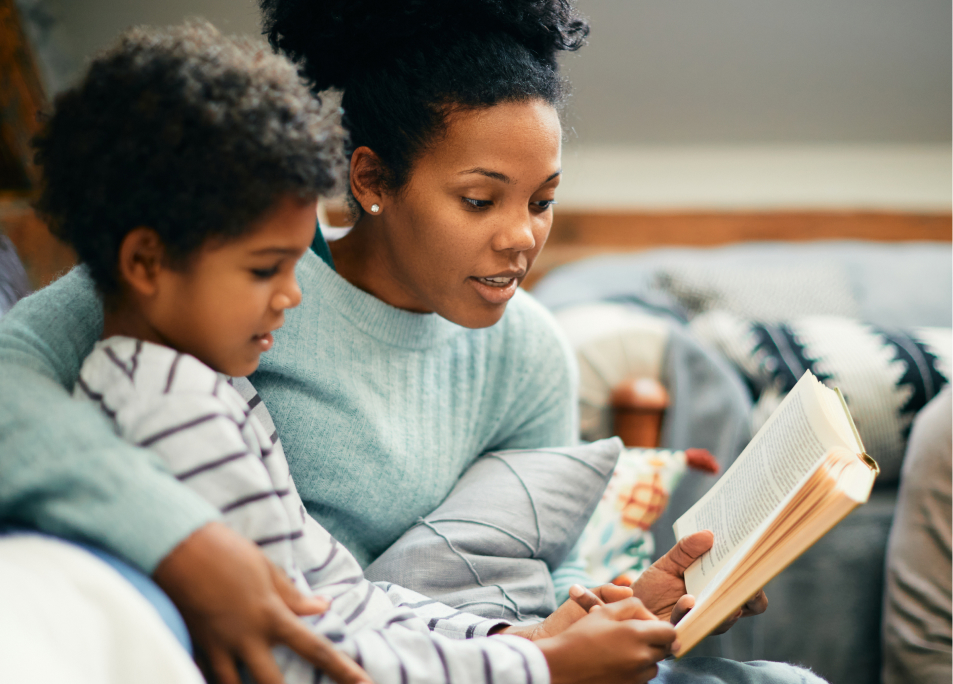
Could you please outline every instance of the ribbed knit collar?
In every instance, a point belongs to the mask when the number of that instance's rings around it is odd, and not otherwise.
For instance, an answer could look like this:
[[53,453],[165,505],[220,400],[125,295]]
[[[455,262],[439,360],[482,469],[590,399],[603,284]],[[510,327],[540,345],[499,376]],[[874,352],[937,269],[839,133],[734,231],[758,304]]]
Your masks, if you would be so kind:
[[395,346],[413,349],[425,349],[433,347],[456,335],[463,333],[466,329],[435,314],[423,314],[410,312],[393,307],[352,285],[319,258],[307,252],[299,264],[299,270],[306,279],[312,279],[317,286],[317,291],[308,295],[322,298],[322,304],[332,306],[358,328],[382,342]]

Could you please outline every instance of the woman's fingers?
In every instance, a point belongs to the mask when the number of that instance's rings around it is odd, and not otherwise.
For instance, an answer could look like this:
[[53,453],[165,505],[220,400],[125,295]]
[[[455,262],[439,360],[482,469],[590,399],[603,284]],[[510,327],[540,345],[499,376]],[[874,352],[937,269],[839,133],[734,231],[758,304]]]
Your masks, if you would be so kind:
[[241,684],[237,669],[231,656],[223,650],[215,649],[214,651],[206,652],[204,661],[214,677],[216,684]]
[[259,643],[247,649],[241,654],[241,658],[248,670],[255,684],[284,684],[284,678],[269,648]]
[[714,542],[714,536],[712,532],[704,530],[687,536],[679,540],[673,548],[655,563],[666,572],[682,576],[685,570],[699,557],[710,549]]
[[670,622],[674,625],[678,624],[681,620],[695,605],[695,597],[689,594],[685,594],[678,600],[673,608],[670,618]]
[[742,616],[745,617],[764,613],[768,606],[768,599],[764,591],[762,590],[746,602],[742,608]]
[[284,618],[276,627],[277,636],[279,640],[339,684],[371,684],[371,680],[365,671],[352,660],[335,649],[330,641],[311,632],[296,618]]
[[299,591],[283,571],[268,560],[269,573],[275,589],[287,607],[298,616],[322,614],[330,608],[330,602],[326,597],[306,596]]

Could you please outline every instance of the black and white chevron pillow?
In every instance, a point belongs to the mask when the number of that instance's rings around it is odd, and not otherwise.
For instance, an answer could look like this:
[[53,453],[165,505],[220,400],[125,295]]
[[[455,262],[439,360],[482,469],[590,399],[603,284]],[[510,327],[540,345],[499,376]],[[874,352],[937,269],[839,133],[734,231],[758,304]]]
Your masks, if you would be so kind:
[[841,388],[867,450],[882,466],[881,482],[897,479],[914,415],[950,380],[953,355],[953,330],[944,328],[888,329],[846,318],[824,316],[806,317],[783,323],[764,323],[744,320],[723,312],[709,312],[696,318],[690,327],[695,335],[727,356],[742,371],[756,401],[752,420],[754,429],[760,427],[806,369],[810,370],[828,386]]

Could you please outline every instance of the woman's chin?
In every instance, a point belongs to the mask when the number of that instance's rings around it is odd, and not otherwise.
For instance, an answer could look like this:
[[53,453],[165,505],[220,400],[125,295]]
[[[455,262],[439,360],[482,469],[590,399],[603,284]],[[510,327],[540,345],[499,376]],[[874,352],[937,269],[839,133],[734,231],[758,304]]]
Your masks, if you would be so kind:
[[477,329],[490,327],[498,323],[505,313],[506,302],[499,304],[493,304],[483,301],[471,302],[461,306],[454,307],[454,311],[438,312],[442,317],[459,326],[472,329]]

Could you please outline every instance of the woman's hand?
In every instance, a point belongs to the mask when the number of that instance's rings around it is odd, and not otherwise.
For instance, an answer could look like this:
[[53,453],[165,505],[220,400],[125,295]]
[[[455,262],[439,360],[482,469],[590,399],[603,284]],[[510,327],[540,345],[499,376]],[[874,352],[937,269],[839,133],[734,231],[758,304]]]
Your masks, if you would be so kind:
[[596,606],[584,617],[556,636],[541,639],[535,642],[547,659],[553,684],[582,684],[590,682],[601,684],[643,684],[654,678],[658,671],[657,662],[672,652],[675,639],[675,629],[669,622],[657,620],[638,599],[631,597],[605,606]]
[[[710,531],[704,530],[685,537],[677,542],[675,546],[642,574],[631,587],[635,596],[642,600],[646,607],[659,618],[677,623],[694,604],[695,599],[686,593],[684,578],[685,570],[698,558],[712,547],[714,538]],[[721,634],[728,630],[739,618],[762,613],[767,609],[768,601],[763,591],[759,591],[734,615],[719,626],[712,634]]]
[[[579,620],[587,615],[587,610],[590,606],[581,607],[578,601],[571,599],[565,602],[555,611],[543,621],[534,625],[516,626],[509,626],[491,633],[515,635],[534,641],[555,636],[563,632]],[[627,587],[621,587],[609,584],[597,587],[589,590],[605,604],[614,603],[632,597],[632,590]]]
[[282,572],[267,560],[256,546],[219,523],[209,523],[192,534],[162,560],[153,574],[153,578],[180,610],[193,639],[206,673],[221,684],[240,684],[236,662],[243,662],[258,684],[282,684],[283,678],[271,653],[272,645],[284,644],[341,684],[371,683],[367,674],[351,660],[334,650],[329,641],[309,631],[296,616],[322,613],[328,609],[328,601],[301,595]]
[[[763,590],[758,592],[750,599],[733,615],[711,632],[712,635],[718,635],[726,632],[741,618],[763,613],[767,608],[768,600]],[[679,599],[672,611],[670,620],[674,626],[682,619],[695,604],[695,599],[692,595],[686,594]]]

